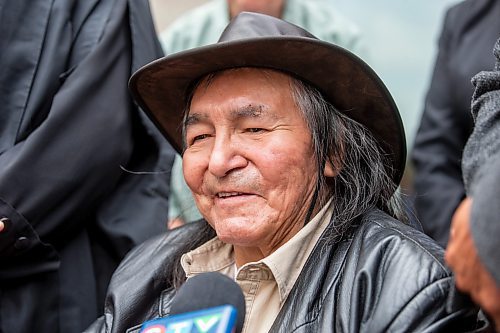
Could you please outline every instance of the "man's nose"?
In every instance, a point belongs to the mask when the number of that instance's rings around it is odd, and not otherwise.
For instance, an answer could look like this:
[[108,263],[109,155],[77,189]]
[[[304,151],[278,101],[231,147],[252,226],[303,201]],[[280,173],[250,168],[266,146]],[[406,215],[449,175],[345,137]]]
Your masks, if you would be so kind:
[[241,148],[232,140],[230,135],[223,135],[215,138],[214,145],[210,156],[208,170],[217,177],[224,177],[233,170],[244,168],[248,162],[246,158],[242,155]]

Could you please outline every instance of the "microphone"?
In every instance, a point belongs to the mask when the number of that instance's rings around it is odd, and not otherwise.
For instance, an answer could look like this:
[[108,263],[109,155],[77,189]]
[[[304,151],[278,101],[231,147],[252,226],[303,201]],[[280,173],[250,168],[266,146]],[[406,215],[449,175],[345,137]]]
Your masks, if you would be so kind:
[[218,272],[210,272],[197,275],[187,280],[177,293],[172,302],[169,316],[148,321],[143,324],[139,333],[199,333],[203,332],[210,333],[239,333],[242,331],[245,317],[245,302],[243,294],[238,284],[228,277]]

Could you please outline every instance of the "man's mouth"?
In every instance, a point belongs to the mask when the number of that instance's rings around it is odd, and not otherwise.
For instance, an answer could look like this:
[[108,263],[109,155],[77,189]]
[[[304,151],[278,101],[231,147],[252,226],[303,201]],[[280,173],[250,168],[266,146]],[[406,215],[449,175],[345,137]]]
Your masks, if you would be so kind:
[[219,198],[226,198],[236,196],[245,195],[248,193],[236,192],[220,192],[215,195]]

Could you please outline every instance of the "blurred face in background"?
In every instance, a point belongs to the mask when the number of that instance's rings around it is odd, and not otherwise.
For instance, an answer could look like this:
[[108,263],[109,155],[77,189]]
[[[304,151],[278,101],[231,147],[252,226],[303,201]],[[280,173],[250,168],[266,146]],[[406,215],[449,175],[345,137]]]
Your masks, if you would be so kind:
[[285,3],[285,0],[228,0],[228,4],[231,18],[235,17],[235,16],[244,11],[251,12],[255,12],[264,14],[280,18],[282,15]]

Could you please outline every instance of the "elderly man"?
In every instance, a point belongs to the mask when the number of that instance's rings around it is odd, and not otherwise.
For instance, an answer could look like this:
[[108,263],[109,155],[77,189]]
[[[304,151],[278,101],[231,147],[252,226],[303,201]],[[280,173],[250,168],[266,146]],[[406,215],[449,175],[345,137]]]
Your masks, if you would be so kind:
[[[174,21],[160,36],[160,40],[166,53],[169,54],[217,42],[218,39],[231,18],[244,11],[256,12],[280,18],[303,28],[322,40],[333,43],[353,51],[359,55],[363,49],[360,34],[357,27],[340,13],[330,1],[292,0],[212,0],[188,12]],[[195,204],[190,190],[184,180],[182,168],[182,156],[176,155],[173,166],[170,187],[168,213],[169,217],[168,228],[176,227],[185,223],[200,220],[201,216]]]
[[132,77],[130,85],[138,102],[152,117],[172,144],[183,153],[184,176],[207,223],[188,224],[150,241],[134,250],[115,273],[109,292],[106,313],[87,332],[135,332],[143,321],[167,315],[176,290],[185,280],[204,272],[218,271],[235,279],[245,294],[246,310],[244,332],[456,332],[469,327],[469,310],[459,308],[450,314],[444,305],[452,280],[443,262],[443,250],[428,237],[392,217],[402,215],[395,192],[404,167],[405,155],[404,133],[396,106],[383,84],[368,66],[348,51],[317,39],[302,29],[273,17],[254,13],[242,13],[232,21],[216,44],[178,53],[147,65]]

